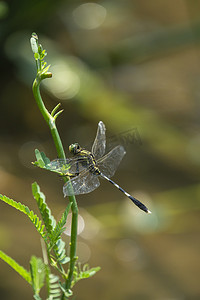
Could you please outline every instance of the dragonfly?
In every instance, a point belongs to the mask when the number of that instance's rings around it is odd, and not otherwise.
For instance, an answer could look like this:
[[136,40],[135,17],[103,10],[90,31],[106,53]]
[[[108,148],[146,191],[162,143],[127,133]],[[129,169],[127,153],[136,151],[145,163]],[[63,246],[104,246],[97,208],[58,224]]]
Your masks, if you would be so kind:
[[64,196],[68,196],[84,194],[90,193],[99,187],[100,183],[99,179],[100,177],[108,181],[132,201],[136,206],[142,210],[147,213],[151,213],[145,205],[137,199],[128,193],[116,183],[110,179],[114,174],[120,163],[126,153],[123,146],[119,145],[114,148],[109,152],[105,155],[106,145],[106,128],[103,122],[101,120],[98,124],[97,132],[91,151],[89,151],[83,148],[77,143],[71,144],[69,147],[69,152],[74,155],[72,158],[62,159],[56,159],[50,162],[47,167],[52,171],[59,173],[63,175],[69,176],[70,180],[64,184],[63,189]]

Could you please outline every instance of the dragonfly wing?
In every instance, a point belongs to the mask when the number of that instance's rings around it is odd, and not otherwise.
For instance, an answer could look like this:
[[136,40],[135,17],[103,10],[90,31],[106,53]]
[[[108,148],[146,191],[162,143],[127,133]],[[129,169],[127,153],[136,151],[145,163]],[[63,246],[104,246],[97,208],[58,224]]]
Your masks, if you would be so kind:
[[123,146],[119,145],[114,148],[108,153],[103,157],[97,161],[97,164],[101,172],[107,176],[109,178],[113,176],[120,163],[126,152]]
[[61,174],[65,174],[67,173],[69,168],[66,166],[71,163],[70,162],[68,159],[56,159],[52,161],[47,165],[47,169],[54,172]]
[[94,155],[95,159],[98,159],[104,155],[106,146],[106,136],[105,134],[106,128],[103,122],[101,120],[98,124],[98,127],[96,137],[92,147],[92,154]]
[[73,157],[75,158],[60,159],[56,159],[52,161],[47,165],[47,169],[54,172],[58,173],[62,175],[66,175],[70,174],[75,175],[80,173],[84,171],[87,165],[87,162],[88,158],[86,157]]
[[89,165],[88,161],[88,157],[86,156],[81,156],[79,157],[75,157],[68,165],[68,172],[71,174],[77,175],[87,170],[85,169],[88,169]]
[[64,196],[68,196],[75,195],[84,194],[92,192],[94,190],[99,187],[100,183],[98,178],[99,177],[95,175],[88,171],[86,172],[82,172],[85,174],[80,174],[80,175],[73,178],[64,185],[63,190]]

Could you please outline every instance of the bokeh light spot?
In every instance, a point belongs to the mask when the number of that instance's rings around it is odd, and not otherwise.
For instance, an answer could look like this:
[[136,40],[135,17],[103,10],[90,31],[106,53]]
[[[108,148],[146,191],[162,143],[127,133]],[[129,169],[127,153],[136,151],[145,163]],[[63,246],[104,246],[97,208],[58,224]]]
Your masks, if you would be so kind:
[[20,148],[18,154],[19,159],[22,165],[23,165],[28,168],[33,168],[34,166],[30,163],[33,162],[36,160],[35,155],[35,149],[40,149],[40,151],[44,151],[42,145],[37,142],[33,141],[29,141],[29,142],[23,144]]
[[81,212],[82,216],[84,217],[85,223],[85,227],[82,233],[81,232],[81,237],[83,237],[85,239],[91,239],[95,238],[98,233],[99,233],[100,229],[101,226],[99,221],[93,216],[84,209],[82,207]]
[[96,3],[86,3],[81,5],[74,10],[73,15],[75,21],[77,25],[84,29],[89,30],[95,29],[102,25],[106,17],[107,12],[105,8],[102,6]]
[[85,263],[89,260],[91,255],[91,251],[89,247],[86,243],[82,242],[78,242],[77,245],[77,255],[79,259],[79,262],[84,263]]
[[47,90],[57,98],[61,100],[65,100],[73,98],[79,91],[80,87],[80,79],[78,75],[63,61],[57,61],[55,66],[51,66],[51,72],[53,73],[53,77],[49,80],[44,80],[43,84]]
[[0,1],[0,19],[2,19],[6,17],[8,13],[8,4],[4,1]]
[[[79,213],[78,218],[78,228],[77,233],[78,235],[81,234],[85,227],[85,222],[82,216]],[[66,228],[64,232],[66,235],[71,236],[71,226],[72,214],[70,213],[67,218],[67,221],[65,226]]]

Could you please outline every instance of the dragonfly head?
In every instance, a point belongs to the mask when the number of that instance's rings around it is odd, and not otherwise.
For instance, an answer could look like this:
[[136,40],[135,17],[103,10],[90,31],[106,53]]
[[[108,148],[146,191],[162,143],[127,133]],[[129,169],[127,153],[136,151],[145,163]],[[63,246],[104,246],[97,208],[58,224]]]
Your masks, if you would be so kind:
[[81,148],[79,144],[77,143],[73,143],[75,144],[71,144],[69,147],[69,152],[75,155],[75,154],[79,153]]

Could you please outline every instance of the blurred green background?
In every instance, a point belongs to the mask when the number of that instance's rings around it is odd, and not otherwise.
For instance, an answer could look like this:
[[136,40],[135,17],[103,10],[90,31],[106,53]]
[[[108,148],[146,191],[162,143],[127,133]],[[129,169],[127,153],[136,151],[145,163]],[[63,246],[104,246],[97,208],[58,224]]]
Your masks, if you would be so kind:
[[[31,88],[36,70],[29,40],[33,30],[39,35],[39,41],[48,52],[47,61],[51,66],[53,78],[45,80],[41,88],[46,107],[50,110],[60,101],[64,111],[56,122],[67,151],[68,144],[79,141],[83,146],[91,145],[96,133],[97,123],[101,120],[107,125],[108,147],[123,141],[126,147],[127,153],[113,179],[134,196],[140,199],[152,212],[151,216],[144,214],[110,184],[102,181],[100,188],[89,194],[76,197],[81,211],[78,244],[78,253],[80,260],[94,266],[100,265],[103,269],[92,278],[78,283],[74,292],[77,300],[130,300],[134,299],[173,300],[200,299],[200,262],[199,258],[200,248],[200,186],[199,182],[200,164],[200,1],[194,0],[156,1],[118,0],[94,1],[89,3],[85,1],[20,0],[16,1],[0,1],[0,93],[1,115],[0,138],[0,193],[23,203],[38,212],[31,193],[31,183],[36,180],[47,197],[47,201],[55,217],[59,218],[67,203],[62,194],[62,180],[56,176],[31,166],[35,148],[42,150],[52,159],[56,158],[56,152],[49,131],[35,103]],[[1,202],[0,233],[0,248],[27,268],[31,254],[42,256],[39,237],[32,225],[25,217]],[[32,289],[1,260],[0,265],[0,299],[32,299]],[[70,241],[66,231],[63,239]]]

